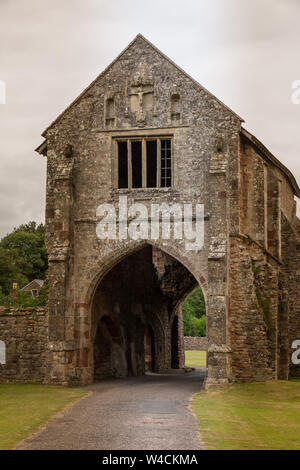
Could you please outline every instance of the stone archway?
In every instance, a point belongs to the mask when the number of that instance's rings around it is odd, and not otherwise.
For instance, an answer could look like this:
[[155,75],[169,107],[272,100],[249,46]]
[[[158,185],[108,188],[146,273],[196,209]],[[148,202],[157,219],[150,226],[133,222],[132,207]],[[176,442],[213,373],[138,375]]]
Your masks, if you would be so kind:
[[[183,330],[178,327],[182,323],[181,312],[178,308],[178,302],[198,283],[191,272],[179,261],[162,250],[149,244],[143,244],[116,263],[101,279],[94,291],[91,307],[90,336],[92,340],[93,356],[93,376],[95,381],[107,376],[143,375],[148,367],[155,372],[165,372],[172,367],[178,368],[184,366],[183,335]],[[151,350],[151,365],[147,364],[146,356],[150,352],[146,350],[145,331],[152,329],[152,338],[148,337],[149,346]],[[113,353],[120,358],[121,365],[118,371],[112,365],[114,360]],[[174,351],[174,333],[175,323],[177,339],[176,353]],[[98,343],[105,336],[101,347]],[[110,357],[100,358],[101,353]],[[111,325],[118,325],[118,332],[115,327]]]
[[80,298],[80,302],[90,310],[91,308],[95,293],[99,285],[107,274],[124,259],[147,246],[151,246],[155,249],[159,250],[169,256],[173,258],[185,267],[195,279],[195,285],[199,284],[204,295],[206,304],[208,298],[207,269],[207,259],[205,255],[200,258],[192,252],[187,253],[185,250],[180,250],[173,242],[163,243],[159,241],[147,240],[148,241],[140,240],[136,241],[130,240],[129,242],[116,244],[108,247],[105,254],[104,254],[92,264],[92,268],[86,273],[86,280],[85,284],[86,288],[83,294]]

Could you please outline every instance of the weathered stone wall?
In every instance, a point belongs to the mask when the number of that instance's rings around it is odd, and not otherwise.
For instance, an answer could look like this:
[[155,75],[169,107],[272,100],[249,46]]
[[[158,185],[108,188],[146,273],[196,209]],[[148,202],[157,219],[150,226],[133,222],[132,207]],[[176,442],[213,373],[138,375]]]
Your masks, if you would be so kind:
[[[204,203],[207,218],[204,249],[196,253],[186,249],[184,242],[173,239],[151,243],[181,261],[194,275],[198,283],[207,291],[210,323],[211,360],[209,370],[213,381],[228,383],[228,361],[226,345],[226,281],[226,235],[229,225],[233,228],[239,223],[238,204],[238,154],[240,121],[238,117],[169,61],[142,38],[138,38],[107,71],[97,79],[85,94],[44,134],[47,140],[48,176],[47,180],[46,237],[49,256],[50,308],[50,338],[53,343],[74,342],[71,363],[66,367],[66,359],[56,365],[52,375],[63,382],[76,379],[85,384],[92,380],[91,305],[94,291],[99,281],[117,262],[143,244],[132,240],[98,240],[96,234],[97,221],[96,210],[102,202],[118,205],[120,195],[128,195],[128,205],[134,202],[143,202],[149,209],[151,203]],[[114,141],[117,137],[166,136],[172,137],[173,161],[173,184],[171,188],[120,190],[115,185]],[[155,77],[155,94],[153,106],[145,115],[145,123],[138,122],[138,114],[126,108],[126,87],[143,66],[148,77]],[[169,111],[170,93],[175,86],[180,95],[181,107],[179,122],[172,122]],[[105,99],[113,94],[115,102],[114,126],[107,127],[105,119]],[[217,364],[214,358],[214,347],[219,348],[218,355],[223,357]],[[72,146],[72,153],[65,150]]]
[[184,347],[185,351],[191,350],[206,351],[208,346],[208,344],[207,337],[198,337],[184,336]]
[[229,315],[230,329],[232,378],[236,381],[250,382],[255,381],[264,381],[269,379],[276,378],[277,373],[276,366],[277,305],[278,297],[278,264],[253,242],[245,237],[231,237],[230,262],[230,296]]
[[6,364],[0,364],[0,382],[48,382],[49,363],[48,360],[48,349],[49,345],[48,336],[48,311],[42,307],[22,309],[7,309],[4,307],[0,307],[0,340],[4,341],[6,348]]
[[291,188],[283,174],[279,169],[267,164],[256,150],[242,140],[240,160],[241,234],[231,233],[229,268],[229,316],[232,357],[231,363],[233,379],[240,381],[258,381],[273,378],[287,379],[289,374],[299,374],[298,368],[290,365],[291,349],[291,339],[288,332],[293,332],[292,336],[299,333],[300,322],[298,278],[299,257],[298,252],[299,240],[297,241],[296,230],[295,203]]
[[296,220],[292,225],[286,217],[282,214],[282,257],[283,263],[280,274],[280,288],[279,292],[280,300],[279,323],[279,339],[278,360],[279,378],[286,379],[289,375],[293,377],[300,377],[300,365],[292,364],[291,357],[294,351],[291,346],[295,340],[300,340],[300,246],[300,235],[296,229],[300,220]]
[[[204,290],[207,311],[208,369],[206,386],[224,385],[236,381],[267,380],[278,376],[278,312],[283,309],[284,301],[279,299],[282,240],[281,213],[285,215],[292,225],[295,212],[294,191],[286,174],[268,158],[264,158],[242,134],[239,117],[184,73],[142,37],[138,37],[45,132],[47,160],[46,244],[49,255],[49,297],[50,381],[58,383],[90,383],[94,377],[94,335],[96,329],[93,315],[98,288],[105,277],[125,258],[149,244],[153,247],[153,260],[161,290],[168,298],[168,305],[162,302],[160,315],[170,322],[166,331],[165,350],[161,353],[165,364],[170,364],[172,347],[179,350],[179,335],[172,343],[170,325],[175,333],[180,330],[180,318],[172,325],[180,298],[187,291],[181,290],[182,269],[187,269]],[[142,202],[149,211],[152,203],[205,204],[205,241],[203,249],[195,252],[188,249],[184,241],[171,238],[167,240],[136,240],[129,239],[99,240],[95,232],[100,218],[95,214],[100,203],[111,203],[118,211],[119,196],[128,196],[128,206],[135,202]],[[116,139],[166,138],[172,139],[172,188],[117,189],[116,181]],[[137,78],[152,87],[150,105],[142,113],[130,105],[128,89]],[[175,277],[171,275],[173,265],[163,258],[169,255],[183,265]],[[180,97],[178,113],[172,114],[172,96],[175,92]],[[290,317],[289,329],[299,321],[294,312]],[[141,309],[146,312],[148,303],[141,300]],[[107,116],[108,99],[114,101]],[[109,310],[115,312],[114,307],[108,303]],[[104,365],[111,371],[111,363]]]
[[173,345],[171,357],[171,368],[183,368],[185,365],[185,354],[184,343],[183,324],[183,320],[182,305],[181,302],[174,311],[174,315],[173,320],[171,327],[171,345]]

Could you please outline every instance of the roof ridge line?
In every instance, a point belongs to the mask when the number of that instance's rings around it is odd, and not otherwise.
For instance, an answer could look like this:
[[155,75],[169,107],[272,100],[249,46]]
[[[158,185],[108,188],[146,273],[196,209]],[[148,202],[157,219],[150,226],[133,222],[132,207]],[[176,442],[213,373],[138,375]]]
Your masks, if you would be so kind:
[[244,122],[243,118],[242,118],[207,89],[203,86],[195,79],[179,66],[171,59],[140,33],[138,33],[134,38],[117,56],[85,89],[59,114],[43,132],[41,135],[45,137],[46,132],[76,103],[95,83],[95,82],[105,74],[122,56],[136,41],[139,38],[143,39],[146,43],[152,47],[159,55],[165,59],[174,66],[182,73],[192,81],[195,85],[199,87],[219,102],[223,106],[232,114],[236,116],[241,122]]
[[187,77],[199,87],[205,91],[211,96],[214,98],[231,113],[237,117],[241,122],[245,122],[243,118],[241,117],[234,111],[228,106],[224,103],[205,87],[203,85],[190,75],[170,58],[159,49],[150,41],[141,34],[139,33],[134,40],[140,37],[147,43],[160,55],[174,66],[182,73]]
[[296,179],[292,172],[276,157],[273,154],[260,140],[247,130],[243,126],[241,129],[241,134],[243,135],[264,154],[267,159],[268,159],[284,173],[288,178],[294,191],[294,194],[300,199],[300,189]]
[[137,39],[139,37],[143,37],[139,32],[134,38],[117,56],[113,61],[109,63],[109,64],[86,88],[66,107],[54,120],[43,132],[41,135],[45,138],[45,133],[62,117],[65,112],[69,109],[87,92],[101,76],[103,76],[131,46]]

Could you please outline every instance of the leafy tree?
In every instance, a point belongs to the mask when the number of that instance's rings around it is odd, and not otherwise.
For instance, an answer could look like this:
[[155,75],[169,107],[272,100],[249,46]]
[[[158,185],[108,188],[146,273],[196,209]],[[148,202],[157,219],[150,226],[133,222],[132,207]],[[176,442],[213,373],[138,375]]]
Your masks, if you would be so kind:
[[1,285],[0,287],[0,305],[3,305],[4,304],[6,300],[6,297],[3,293]]
[[26,224],[24,224],[20,225],[17,229],[15,227],[14,231],[18,230],[22,230],[26,232],[38,234],[45,235],[45,228],[44,224],[37,224],[35,221],[31,221]]
[[194,317],[201,318],[206,313],[204,296],[200,286],[197,286],[185,299],[182,305],[183,309],[183,311],[187,311],[193,314]]
[[182,304],[183,317],[184,331],[185,336],[206,336],[206,316],[205,303],[203,293],[199,285],[187,296]]
[[17,282],[19,286],[28,283],[28,279],[21,271],[17,263],[17,258],[18,254],[16,250],[11,250],[3,248],[0,242],[0,285],[2,294],[7,295],[11,292],[13,282]]
[[17,282],[20,287],[34,279],[44,279],[47,266],[47,254],[45,246],[45,229],[43,224],[38,224],[35,222],[30,222],[14,229],[13,232],[5,236],[0,243],[0,285],[5,294],[9,294],[12,286],[12,282]]

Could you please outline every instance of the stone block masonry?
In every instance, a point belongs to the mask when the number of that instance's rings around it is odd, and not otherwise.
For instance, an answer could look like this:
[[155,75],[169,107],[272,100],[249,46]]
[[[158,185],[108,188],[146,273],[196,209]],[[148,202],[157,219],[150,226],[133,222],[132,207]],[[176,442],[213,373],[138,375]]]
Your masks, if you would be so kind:
[[41,307],[22,309],[8,309],[4,307],[0,307],[0,341],[4,341],[5,353],[5,364],[0,364],[0,382],[23,382],[40,383],[47,382],[48,372],[48,349],[49,345],[48,334],[48,313],[47,309]]
[[207,351],[208,345],[207,337],[198,337],[184,336],[184,347],[185,351],[191,350],[206,351]]

